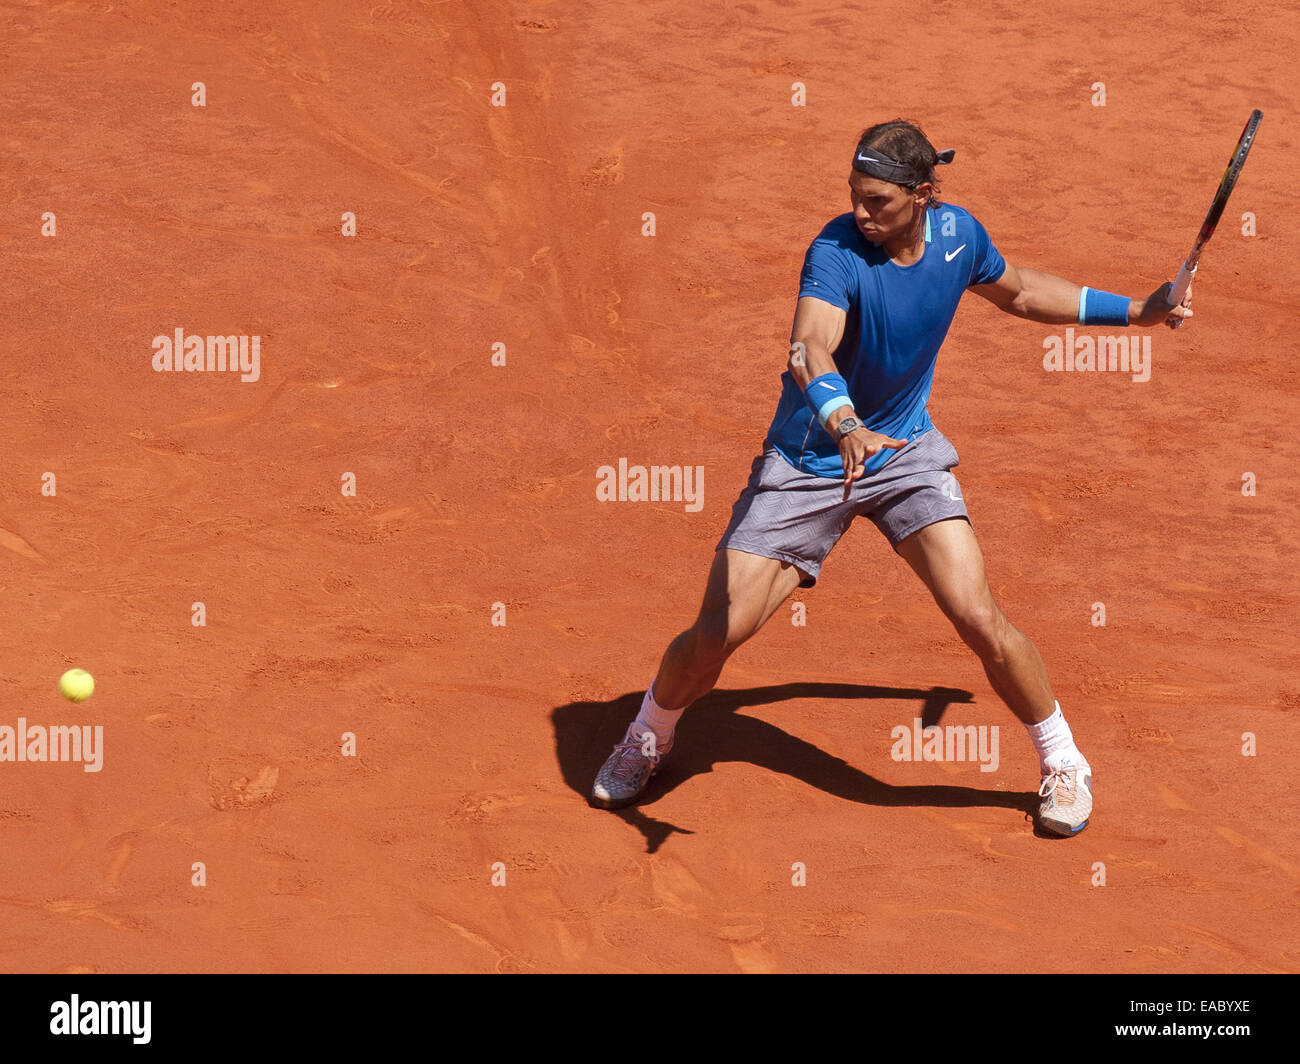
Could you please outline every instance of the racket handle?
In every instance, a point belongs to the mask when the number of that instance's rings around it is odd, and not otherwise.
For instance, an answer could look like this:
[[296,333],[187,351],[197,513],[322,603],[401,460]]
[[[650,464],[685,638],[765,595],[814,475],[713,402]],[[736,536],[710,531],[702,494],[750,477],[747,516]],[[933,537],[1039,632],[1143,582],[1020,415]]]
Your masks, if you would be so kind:
[[[1194,265],[1190,270],[1185,262],[1180,269],[1173,283],[1168,299],[1171,304],[1175,306],[1180,305],[1187,291],[1196,270]],[[1183,321],[1180,317],[1171,325],[1175,329],[1182,327]]]

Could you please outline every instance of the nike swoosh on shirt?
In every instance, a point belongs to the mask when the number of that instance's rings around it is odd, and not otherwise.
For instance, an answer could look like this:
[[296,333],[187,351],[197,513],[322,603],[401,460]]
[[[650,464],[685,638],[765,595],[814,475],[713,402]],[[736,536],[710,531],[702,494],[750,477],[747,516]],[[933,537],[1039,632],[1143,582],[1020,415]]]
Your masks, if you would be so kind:
[[945,261],[950,262],[968,245],[964,244],[954,251],[945,254]]

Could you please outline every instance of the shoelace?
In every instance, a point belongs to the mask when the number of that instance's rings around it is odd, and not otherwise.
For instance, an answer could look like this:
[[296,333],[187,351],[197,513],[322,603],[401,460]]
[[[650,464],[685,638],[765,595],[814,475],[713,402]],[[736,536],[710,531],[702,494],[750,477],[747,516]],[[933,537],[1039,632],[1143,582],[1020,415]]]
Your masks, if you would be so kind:
[[[1069,805],[1073,803],[1076,792],[1076,783],[1071,777],[1071,773],[1078,770],[1074,765],[1056,770],[1044,778],[1038,793],[1040,797],[1049,798],[1055,795],[1058,802],[1063,805]],[[1062,790],[1062,794],[1056,795],[1059,786]]]
[[646,759],[642,751],[644,740],[635,738],[629,734],[624,740],[615,746],[614,751],[619,755],[612,774],[617,779],[624,780],[633,775],[638,766],[636,758],[627,756],[633,753],[645,760],[656,763],[661,753],[656,747],[656,757]]

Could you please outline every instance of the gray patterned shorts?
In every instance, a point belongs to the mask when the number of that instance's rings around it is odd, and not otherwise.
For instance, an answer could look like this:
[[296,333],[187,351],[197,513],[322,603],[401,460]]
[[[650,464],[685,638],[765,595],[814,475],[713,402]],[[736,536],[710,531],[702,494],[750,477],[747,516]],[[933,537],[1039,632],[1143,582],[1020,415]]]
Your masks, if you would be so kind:
[[865,475],[853,484],[846,501],[842,481],[798,471],[771,446],[754,460],[749,481],[733,508],[731,520],[715,550],[730,548],[794,564],[803,574],[800,587],[814,586],[822,563],[856,516],[870,518],[895,549],[903,539],[927,525],[949,518],[969,518],[957,480],[950,470],[960,462],[955,448],[937,428],[932,428],[899,449],[883,467]]

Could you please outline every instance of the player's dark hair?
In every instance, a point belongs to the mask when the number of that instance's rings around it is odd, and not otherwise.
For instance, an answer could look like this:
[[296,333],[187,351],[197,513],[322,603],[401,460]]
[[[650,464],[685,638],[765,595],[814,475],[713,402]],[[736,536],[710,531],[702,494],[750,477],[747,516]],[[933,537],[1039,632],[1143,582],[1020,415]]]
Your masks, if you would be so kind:
[[913,191],[922,183],[930,183],[933,188],[929,204],[935,206],[942,205],[939,198],[940,186],[935,174],[935,166],[938,160],[937,153],[917,123],[900,118],[873,126],[863,131],[858,142],[858,149],[867,148],[876,150],[923,175],[916,182],[901,186]]

